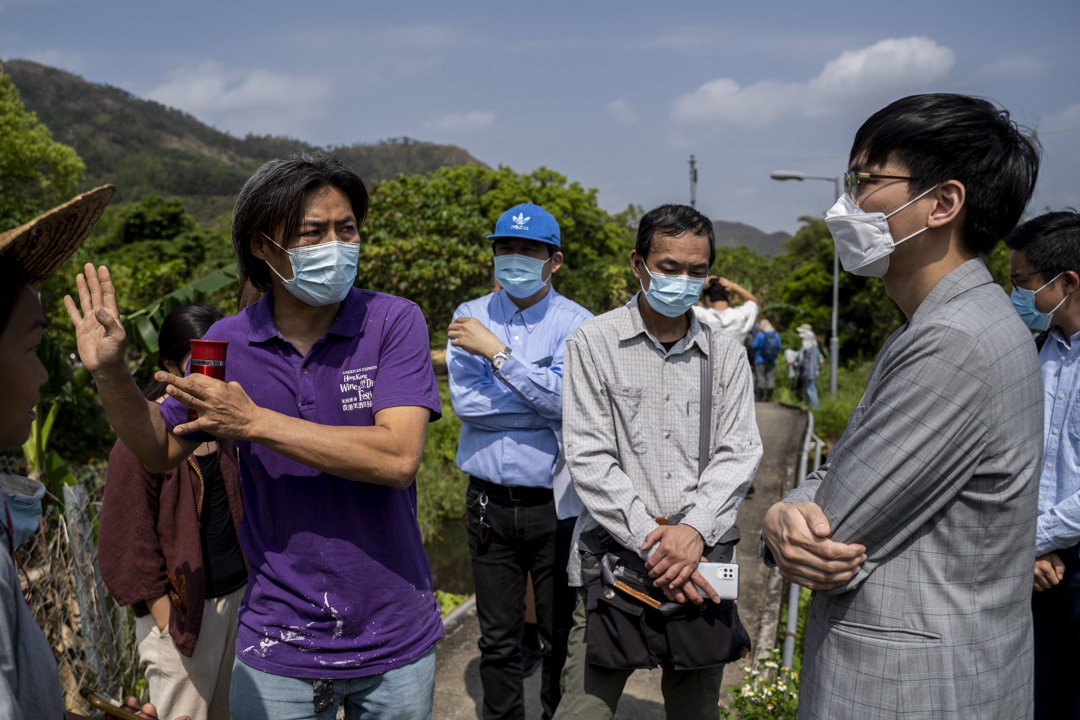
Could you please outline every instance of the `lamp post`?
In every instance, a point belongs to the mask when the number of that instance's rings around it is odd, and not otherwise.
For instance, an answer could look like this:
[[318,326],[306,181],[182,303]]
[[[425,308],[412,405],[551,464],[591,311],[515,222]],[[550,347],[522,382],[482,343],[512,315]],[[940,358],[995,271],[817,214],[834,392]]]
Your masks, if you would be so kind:
[[[834,245],[833,280],[833,300],[831,324],[831,336],[829,345],[830,353],[830,374],[829,391],[831,397],[836,397],[837,393],[838,361],[838,312],[839,280],[839,256]],[[795,180],[799,181],[808,180],[815,180],[830,181],[834,183],[834,198],[840,198],[840,177],[810,176],[798,171],[776,171],[770,174],[772,179],[780,181]]]

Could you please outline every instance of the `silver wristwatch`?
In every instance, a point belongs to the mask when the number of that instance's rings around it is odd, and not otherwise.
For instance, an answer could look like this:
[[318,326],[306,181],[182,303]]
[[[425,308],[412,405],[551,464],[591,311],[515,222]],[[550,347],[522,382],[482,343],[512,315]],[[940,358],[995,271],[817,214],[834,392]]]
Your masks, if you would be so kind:
[[511,353],[511,349],[509,347],[505,347],[493,356],[490,361],[494,370],[500,370],[503,365],[509,357]]

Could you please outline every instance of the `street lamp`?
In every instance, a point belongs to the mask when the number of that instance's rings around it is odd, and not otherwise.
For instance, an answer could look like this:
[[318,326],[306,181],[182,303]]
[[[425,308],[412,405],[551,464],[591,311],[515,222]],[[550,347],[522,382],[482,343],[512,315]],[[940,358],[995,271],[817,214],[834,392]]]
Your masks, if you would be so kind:
[[[835,398],[837,394],[838,360],[838,307],[839,285],[839,256],[834,244],[833,280],[833,301],[831,325],[830,352],[830,377],[829,388],[830,396]],[[776,171],[770,174],[772,179],[780,181],[795,180],[799,181],[808,180],[815,180],[830,181],[834,183],[834,199],[839,198],[841,194],[840,187],[840,177],[811,176],[797,171]]]

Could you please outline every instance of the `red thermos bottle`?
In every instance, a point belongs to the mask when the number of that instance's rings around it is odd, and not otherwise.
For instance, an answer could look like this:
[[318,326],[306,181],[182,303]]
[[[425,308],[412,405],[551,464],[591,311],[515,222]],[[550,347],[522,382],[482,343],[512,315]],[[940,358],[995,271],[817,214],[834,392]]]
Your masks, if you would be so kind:
[[[191,345],[190,374],[199,373],[225,382],[225,364],[228,342],[224,341],[192,340]],[[189,423],[199,416],[195,410],[189,409],[187,420]]]

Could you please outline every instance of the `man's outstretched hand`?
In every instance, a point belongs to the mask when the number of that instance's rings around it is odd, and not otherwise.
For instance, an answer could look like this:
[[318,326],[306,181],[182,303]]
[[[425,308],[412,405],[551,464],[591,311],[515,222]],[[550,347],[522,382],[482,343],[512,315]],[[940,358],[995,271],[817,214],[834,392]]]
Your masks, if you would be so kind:
[[78,353],[81,361],[88,371],[94,374],[101,370],[124,368],[125,331],[121,325],[115,291],[108,268],[104,266],[96,268],[88,262],[83,272],[77,275],[76,282],[79,299],[78,308],[70,295],[64,297],[64,305],[75,328]]

